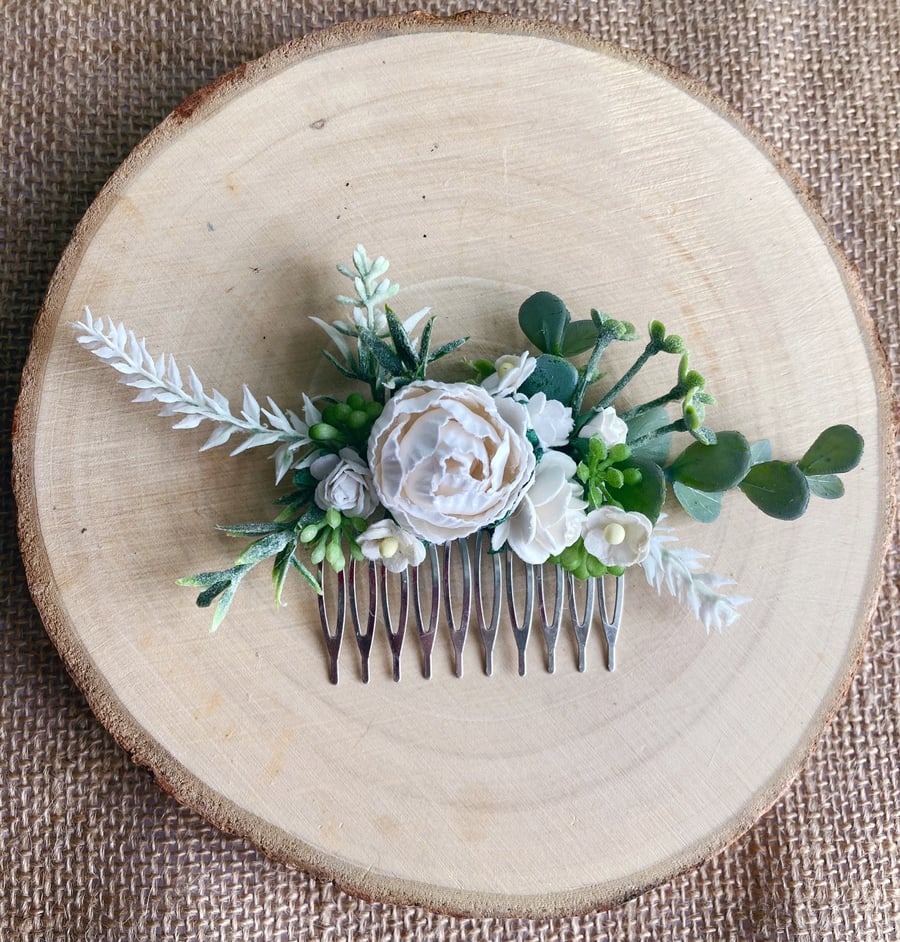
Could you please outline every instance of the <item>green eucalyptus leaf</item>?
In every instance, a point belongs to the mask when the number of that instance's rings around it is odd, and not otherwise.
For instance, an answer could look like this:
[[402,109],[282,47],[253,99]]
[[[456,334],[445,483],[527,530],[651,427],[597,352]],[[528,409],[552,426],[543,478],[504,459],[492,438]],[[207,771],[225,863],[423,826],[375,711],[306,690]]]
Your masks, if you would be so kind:
[[568,404],[577,386],[579,379],[578,371],[568,360],[549,354],[542,354],[537,359],[534,371],[520,388],[520,392],[529,398],[541,391],[549,398]]
[[693,519],[706,523],[714,521],[720,514],[723,496],[722,492],[708,492],[695,489],[676,480],[673,484],[674,494],[683,508]]
[[599,331],[591,320],[581,320],[570,322],[565,329],[560,354],[565,357],[575,356],[593,348],[599,335]]
[[699,431],[710,433],[703,439],[689,446],[678,456],[666,470],[668,478],[698,490],[709,492],[724,491],[740,483],[750,466],[750,446],[744,436],[737,432],[725,432],[717,434],[702,427]]
[[[626,443],[630,445],[635,441],[654,432],[658,429],[670,424],[670,417],[663,406],[657,406],[631,419],[627,420],[628,432]],[[654,462],[662,466],[668,458],[672,438],[671,433],[667,432],[652,439],[633,451],[634,455]]]
[[771,443],[766,438],[752,443],[750,447],[752,465],[771,460],[772,454]]
[[666,489],[665,475],[659,465],[653,461],[640,457],[632,457],[618,466],[621,470],[636,469],[641,473],[641,480],[633,484],[627,481],[619,488],[615,490],[614,497],[626,511],[636,511],[645,515],[655,524],[660,514],[665,499]]
[[768,515],[783,520],[792,520],[801,516],[807,508],[810,492],[806,477],[796,464],[775,460],[753,465],[740,485],[740,489],[758,508]]
[[563,301],[551,292],[542,291],[534,294],[524,301],[520,307],[518,316],[520,328],[531,343],[542,352],[557,355],[561,353],[564,334],[570,321],[570,314]]
[[806,475],[807,481],[811,494],[824,499],[836,499],[844,496],[844,485],[840,478],[832,474],[824,475]]
[[717,433],[715,443],[707,445],[698,441],[688,446],[666,470],[669,478],[701,491],[712,492],[724,491],[740,483],[747,473],[751,463],[750,446],[747,440],[741,433],[734,431]]
[[823,431],[797,464],[799,468],[806,475],[818,475],[842,473],[852,470],[859,462],[863,452],[864,442],[862,437],[855,429],[848,425],[835,425]]

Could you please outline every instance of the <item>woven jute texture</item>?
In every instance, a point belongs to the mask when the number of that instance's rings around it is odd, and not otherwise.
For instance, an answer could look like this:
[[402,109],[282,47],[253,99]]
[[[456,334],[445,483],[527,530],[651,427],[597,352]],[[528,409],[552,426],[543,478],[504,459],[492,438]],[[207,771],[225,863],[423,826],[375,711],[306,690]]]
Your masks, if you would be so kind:
[[[783,798],[739,841],[706,864],[611,912],[540,922],[460,919],[355,899],[330,884],[274,863],[241,840],[228,837],[176,804],[112,742],[68,677],[31,603],[18,553],[12,496],[4,486],[0,516],[0,940],[292,940],[296,939],[597,940],[892,940],[900,938],[900,602],[896,540],[862,666],[842,707],[804,770]],[[50,276],[77,220],[129,150],[185,96],[217,75],[288,40],[337,22],[414,9],[404,3],[262,0],[6,0],[0,6],[0,359],[2,423],[8,431],[32,325]],[[478,8],[561,22],[654,56],[699,80],[724,98],[774,145],[810,186],[830,227],[858,269],[891,363],[900,365],[900,313],[898,307],[900,112],[900,12],[895,0],[657,0],[533,0],[521,6],[491,2]],[[0,436],[3,480],[9,480],[9,435]],[[462,8],[452,0],[422,7],[432,13],[456,13]]]

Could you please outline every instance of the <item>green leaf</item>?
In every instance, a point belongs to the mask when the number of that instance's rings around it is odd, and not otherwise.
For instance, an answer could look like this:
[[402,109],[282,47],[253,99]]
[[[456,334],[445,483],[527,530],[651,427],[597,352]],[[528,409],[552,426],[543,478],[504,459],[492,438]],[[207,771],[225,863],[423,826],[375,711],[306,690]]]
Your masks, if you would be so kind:
[[676,480],[673,484],[673,490],[677,499],[686,512],[694,519],[705,523],[714,521],[720,515],[723,494],[719,492],[705,492],[690,487]]
[[772,454],[770,442],[766,439],[753,442],[750,447],[752,465],[771,460]]
[[618,466],[622,471],[633,468],[641,471],[641,480],[636,483],[624,483],[622,487],[615,490],[614,497],[626,511],[636,511],[645,515],[655,524],[659,516],[665,499],[666,489],[665,475],[659,465],[652,461],[639,457],[632,457]]
[[395,350],[409,370],[416,371],[419,366],[419,360],[407,333],[402,324],[393,312],[388,307],[385,312],[388,326]]
[[746,438],[739,432],[728,431],[717,434],[716,443],[707,445],[696,442],[687,447],[666,470],[671,481],[678,481],[698,490],[709,492],[724,491],[740,483],[747,473],[751,463],[750,446]]
[[420,341],[418,354],[419,362],[426,365],[430,359],[429,355],[430,349],[431,336],[436,318],[433,316],[426,322]]
[[216,529],[234,537],[267,535],[272,533],[285,531],[287,528],[277,522],[269,522],[267,523],[253,523],[229,525],[217,525]]
[[190,576],[179,578],[175,583],[180,586],[203,588],[209,588],[226,584],[229,580],[234,571],[231,569],[217,571],[205,572]]
[[740,485],[740,489],[758,508],[768,515],[783,520],[792,520],[801,516],[805,511],[808,504],[810,492],[806,477],[796,464],[775,460],[753,465]]
[[236,567],[251,566],[279,552],[291,539],[290,532],[280,531],[268,535],[256,541],[248,546],[235,563]]
[[864,446],[863,438],[855,429],[848,425],[835,425],[823,431],[817,438],[798,463],[798,467],[804,474],[813,476],[846,472],[852,470],[860,461]]
[[593,348],[596,343],[599,332],[592,320],[579,320],[567,324],[564,333],[560,352],[562,356],[567,357],[575,356]]
[[811,494],[824,499],[836,499],[842,497],[844,493],[844,485],[840,478],[835,475],[828,474],[826,475],[806,475],[807,481]]
[[[626,443],[629,444],[645,436],[670,423],[670,418],[664,407],[657,406],[631,419],[627,420],[628,428]],[[672,438],[671,433],[663,433],[644,444],[634,451],[634,455],[654,462],[659,465],[663,465],[668,458]]]
[[340,363],[329,351],[323,350],[322,353],[325,358],[345,377],[351,379],[358,379],[357,374]]
[[562,300],[552,293],[543,291],[534,294],[524,301],[519,310],[518,316],[520,328],[531,343],[544,353],[559,355],[562,351],[563,338],[570,319],[570,314]]
[[230,586],[232,580],[225,580],[215,583],[204,591],[200,593],[196,601],[196,605],[203,608],[209,607],[214,600],[224,591]]
[[468,341],[470,337],[463,337],[446,343],[441,346],[430,355],[429,362],[439,359],[456,350]]
[[292,539],[276,556],[273,566],[273,582],[275,593],[275,602],[276,606],[280,606],[286,576],[290,568],[290,557],[294,552],[296,548],[296,539]]
[[401,375],[404,371],[403,364],[399,356],[387,344],[366,328],[360,327],[359,332],[359,339],[363,346],[383,369],[392,375]]
[[289,559],[290,564],[300,573],[319,595],[323,594],[323,589],[320,583],[304,563],[299,560],[294,554]]
[[557,400],[566,404],[570,401],[579,381],[578,371],[568,360],[549,354],[543,354],[537,358],[535,368],[531,375],[520,388],[520,392],[529,397],[543,391],[547,398]]
[[212,633],[216,631],[224,619],[232,602],[240,582],[240,578],[236,578],[227,587],[221,596],[214,612],[210,632]]

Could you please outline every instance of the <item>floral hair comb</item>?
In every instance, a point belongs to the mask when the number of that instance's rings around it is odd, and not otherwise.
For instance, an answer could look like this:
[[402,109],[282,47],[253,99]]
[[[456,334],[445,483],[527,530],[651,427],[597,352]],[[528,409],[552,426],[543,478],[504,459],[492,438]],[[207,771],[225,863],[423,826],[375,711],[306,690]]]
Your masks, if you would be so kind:
[[[573,321],[562,299],[541,291],[522,302],[517,322],[534,352],[512,352],[493,360],[463,360],[457,383],[429,379],[429,366],[463,346],[467,337],[433,346],[434,318],[427,307],[402,321],[387,304],[399,289],[385,277],[389,263],[357,246],[351,267],[337,266],[353,285],[356,294],[336,296],[352,316],[329,323],[313,316],[336,348],[322,353],[342,377],[364,387],[344,398],[303,395],[300,415],[268,399],[263,407],[246,386],[239,415],[216,389],[209,395],[191,368],[185,383],[173,356],[154,357],[126,326],[94,318],[88,308],[75,326],[78,342],[121,373],[120,382],[138,389],[137,402],[159,401],[176,428],[214,427],[201,451],[243,437],[231,454],[262,446],[274,448],[276,483],[289,476],[293,487],[275,501],[282,509],[272,521],[221,526],[228,535],[252,540],[231,567],[179,579],[179,584],[200,589],[197,605],[214,607],[212,631],[219,627],[244,576],[269,559],[278,604],[289,572],[296,571],[317,593],[331,681],[338,681],[338,658],[349,614],[365,681],[370,650],[381,621],[392,653],[394,678],[400,680],[400,654],[412,609],[425,675],[430,677],[432,647],[443,616],[459,676],[470,622],[477,622],[486,673],[492,673],[494,643],[502,620],[515,638],[520,675],[536,608],[545,644],[547,670],[554,671],[557,639],[566,619],[574,633],[581,671],[596,607],[603,628],[610,670],[622,617],[625,571],[638,566],[658,592],[665,588],[711,629],[730,625],[747,599],[723,591],[732,581],[701,570],[703,554],[677,544],[676,532],[662,523],[669,493],[693,519],[711,523],[718,516],[725,491],[736,489],[769,516],[791,521],[804,513],[811,495],[834,499],[844,492],[839,475],[858,465],[863,438],[848,424],[825,429],[797,461],[773,459],[768,441],[750,441],[738,431],[713,432],[705,423],[706,410],[716,402],[690,361],[683,340],[652,320],[647,340],[629,369],[607,387],[599,363],[610,344],[637,341],[635,326],[592,309],[589,319]],[[646,402],[624,408],[619,397],[645,364],[658,355],[678,357],[672,387]],[[673,437],[681,432],[690,439],[672,459]]]

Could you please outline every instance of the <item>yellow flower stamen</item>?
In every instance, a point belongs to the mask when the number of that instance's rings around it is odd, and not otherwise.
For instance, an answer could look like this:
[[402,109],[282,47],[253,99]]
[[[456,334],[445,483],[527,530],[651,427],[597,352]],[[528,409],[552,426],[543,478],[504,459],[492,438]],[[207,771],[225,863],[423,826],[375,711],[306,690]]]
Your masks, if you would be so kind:
[[619,545],[625,540],[626,534],[625,528],[619,523],[612,522],[605,527],[603,532],[605,541],[611,546]]

